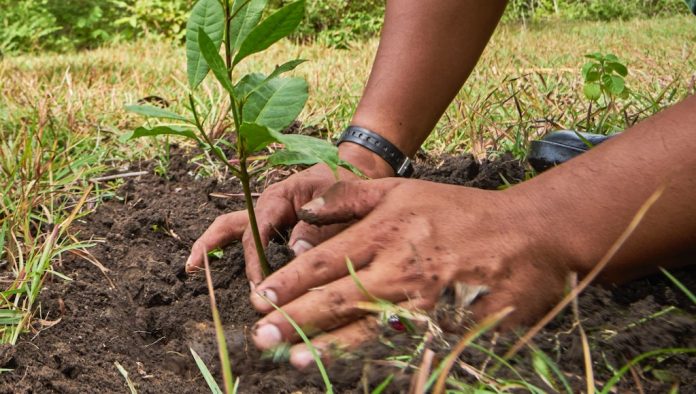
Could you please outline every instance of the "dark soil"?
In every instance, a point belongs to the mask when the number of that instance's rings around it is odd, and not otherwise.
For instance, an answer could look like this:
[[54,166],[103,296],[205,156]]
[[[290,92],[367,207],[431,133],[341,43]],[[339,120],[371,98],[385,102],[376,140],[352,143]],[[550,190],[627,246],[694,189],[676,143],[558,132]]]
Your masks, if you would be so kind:
[[[109,271],[103,274],[95,265],[76,255],[66,254],[56,269],[73,278],[71,282],[49,277],[41,296],[41,313],[45,321],[60,319],[59,323],[35,335],[25,334],[15,347],[0,348],[0,367],[14,370],[0,375],[0,393],[59,393],[127,392],[125,381],[113,363],[119,362],[129,373],[140,393],[200,393],[209,392],[189,352],[191,346],[214,368],[217,363],[206,284],[203,275],[188,277],[182,269],[192,243],[218,214],[242,208],[241,200],[209,197],[210,192],[238,192],[238,185],[193,178],[195,167],[179,155],[174,155],[167,179],[153,175],[128,180],[118,192],[118,197],[106,202],[76,225],[80,239],[94,239],[97,245],[89,250]],[[596,381],[605,382],[612,374],[610,367],[619,368],[641,352],[672,347],[696,347],[696,311],[683,294],[661,276],[655,276],[618,288],[605,289],[593,287],[580,297],[580,314],[591,341]],[[241,246],[233,244],[212,267],[218,305],[227,331],[234,372],[240,379],[242,393],[323,393],[323,385],[317,373],[298,373],[284,363],[261,358],[248,339],[249,329],[259,317],[248,304],[249,287],[244,275]],[[469,156],[429,159],[418,165],[417,176],[438,181],[492,189],[506,182],[520,182],[524,177],[524,166],[510,159],[478,164]],[[391,372],[397,375],[388,392],[406,392],[411,375],[377,361],[389,352],[388,347],[372,345],[361,353],[369,362],[349,358],[335,363],[329,371],[338,393],[361,392],[366,385],[373,388]],[[556,361],[575,390],[585,390],[582,348],[578,331],[572,329],[572,316],[565,312],[536,338],[534,343]],[[679,355],[647,360],[632,371],[646,392],[663,392],[678,381],[682,392],[696,392],[696,357]],[[546,390],[553,391],[537,376],[528,357],[513,363],[525,379]],[[292,258],[286,247],[274,243],[268,252],[276,265]],[[467,350],[462,359],[478,368],[486,361],[482,352]],[[675,272],[688,288],[696,289],[696,277],[692,268]],[[415,346],[403,334],[392,339],[404,345],[391,353],[406,354]],[[622,380],[622,387],[634,393],[637,386],[630,372]],[[641,320],[672,306],[676,309],[645,322]],[[448,347],[440,340],[432,344],[441,356]],[[503,351],[511,336],[497,339],[497,347]],[[474,378],[458,369],[461,380],[474,382]],[[517,379],[503,368],[499,375]]]

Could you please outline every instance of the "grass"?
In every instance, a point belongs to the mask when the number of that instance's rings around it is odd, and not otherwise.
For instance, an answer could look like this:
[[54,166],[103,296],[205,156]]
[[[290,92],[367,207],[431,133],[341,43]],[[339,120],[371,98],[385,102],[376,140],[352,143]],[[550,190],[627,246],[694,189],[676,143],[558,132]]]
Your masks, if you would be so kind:
[[[59,270],[66,252],[88,257],[89,243],[78,240],[70,226],[112,193],[114,184],[89,181],[108,169],[156,157],[162,163],[160,173],[165,174],[169,151],[167,142],[139,141],[125,145],[118,138],[140,121],[123,110],[123,106],[150,95],[166,99],[176,111],[185,105],[174,98],[185,97],[185,67],[180,46],[145,40],[81,53],[22,56],[0,60],[0,334],[0,343],[15,343],[20,334],[41,329],[32,323],[36,316],[37,297],[45,280],[65,280]],[[526,27],[509,25],[499,28],[475,71],[423,147],[433,153],[471,152],[481,159],[509,151],[521,158],[529,141],[557,128],[586,128],[589,105],[583,96],[580,70],[586,53],[598,51],[615,53],[629,66],[627,82],[634,94],[613,110],[612,125],[621,129],[696,92],[696,26],[692,18],[684,16],[653,20],[603,23],[555,23]],[[289,56],[310,59],[296,71],[306,77],[311,87],[310,101],[299,119],[305,124],[323,126],[334,136],[348,123],[362,91],[377,44],[375,39],[353,44],[349,51],[285,42],[270,50],[264,62],[254,57],[248,67],[269,71]],[[488,388],[503,391],[508,387],[521,387],[533,392],[536,388],[523,380],[501,380],[482,370]],[[200,157],[201,174],[225,175]],[[223,93],[208,86],[202,100],[219,100]],[[641,360],[661,355],[657,350],[616,371],[623,374]],[[469,386],[448,376],[447,384],[464,389]],[[493,354],[499,365],[515,367]],[[538,360],[540,373],[549,374]],[[43,320],[58,316],[39,316]]]

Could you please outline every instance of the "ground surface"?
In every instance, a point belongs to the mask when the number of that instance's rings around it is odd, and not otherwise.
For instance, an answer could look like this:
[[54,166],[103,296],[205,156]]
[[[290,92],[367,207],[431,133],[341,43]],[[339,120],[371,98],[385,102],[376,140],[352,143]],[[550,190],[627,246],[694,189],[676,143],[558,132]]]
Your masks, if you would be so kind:
[[[15,369],[0,376],[0,393],[41,393],[128,392],[113,362],[120,362],[130,374],[140,393],[181,393],[208,392],[188,351],[189,346],[196,348],[206,362],[217,364],[206,287],[203,276],[187,277],[182,268],[192,242],[218,214],[242,207],[241,201],[208,197],[210,192],[233,192],[238,186],[191,178],[193,166],[180,158],[172,160],[168,181],[154,174],[130,180],[119,190],[119,198],[107,202],[78,225],[80,238],[100,240],[91,252],[110,271],[105,274],[85,260],[69,254],[57,269],[74,279],[69,283],[53,277],[41,294],[42,314],[47,320],[62,319],[58,324],[35,335],[25,335],[15,349],[0,348],[0,367]],[[694,308],[683,295],[659,275],[618,289],[592,288],[580,298],[580,315],[591,339],[598,387],[612,375],[607,365],[619,368],[628,360],[645,351],[675,347],[696,347]],[[323,385],[316,374],[299,374],[284,364],[261,359],[245,335],[258,317],[247,302],[248,292],[239,245],[234,245],[212,266],[218,304],[228,331],[234,373],[241,378],[241,393],[322,392]],[[501,184],[501,174],[509,181],[518,181],[524,176],[522,167],[514,160],[478,165],[468,156],[434,160],[419,166],[418,175],[434,180],[495,189]],[[571,330],[572,316],[568,313],[558,317],[534,342],[560,365],[572,387],[584,390],[583,358],[578,332]],[[696,392],[696,357],[679,356],[651,360],[633,369],[646,392],[662,392],[674,381],[679,381],[682,392]],[[329,372],[338,392],[363,392],[364,383],[374,388],[386,374],[398,371],[372,363],[372,368],[363,369],[359,360],[335,364]],[[537,376],[529,361],[513,363],[524,378],[552,392]],[[281,264],[291,257],[284,247],[276,245],[269,251],[275,264]],[[486,360],[483,354],[468,349],[463,360],[478,367]],[[409,374],[398,374],[390,389],[395,392],[407,390]],[[679,278],[692,289],[696,286],[694,269],[676,272]],[[458,368],[455,376],[472,383],[474,379]],[[641,319],[672,307],[663,315],[641,323]],[[627,373],[622,387],[637,388]],[[507,339],[501,338],[496,347],[503,350]],[[512,374],[501,369],[500,377]],[[406,347],[396,352],[409,352]]]

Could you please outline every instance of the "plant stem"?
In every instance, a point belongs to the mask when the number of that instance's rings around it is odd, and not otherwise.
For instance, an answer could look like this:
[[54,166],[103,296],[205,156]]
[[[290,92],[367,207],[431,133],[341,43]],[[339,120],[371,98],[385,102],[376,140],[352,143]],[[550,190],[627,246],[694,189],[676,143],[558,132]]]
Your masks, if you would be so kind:
[[259,261],[264,277],[271,275],[271,269],[269,265],[263,248],[256,218],[249,182],[250,181],[247,169],[246,156],[240,158],[240,163],[241,173],[240,179],[242,183],[246,206],[247,204],[248,217]]
[[[254,209],[254,205],[250,185],[250,177],[248,172],[247,157],[247,152],[242,138],[239,134],[240,127],[242,123],[242,115],[240,105],[234,96],[232,92],[229,92],[230,103],[237,136],[237,154],[239,158],[239,177],[243,188],[248,215],[249,223],[252,233],[256,250],[264,277],[271,275],[271,270],[267,260],[261,239]],[[232,54],[230,31],[231,11],[230,0],[224,0],[225,24],[225,38],[224,43],[226,64],[228,75],[231,80],[234,66],[232,59]]]

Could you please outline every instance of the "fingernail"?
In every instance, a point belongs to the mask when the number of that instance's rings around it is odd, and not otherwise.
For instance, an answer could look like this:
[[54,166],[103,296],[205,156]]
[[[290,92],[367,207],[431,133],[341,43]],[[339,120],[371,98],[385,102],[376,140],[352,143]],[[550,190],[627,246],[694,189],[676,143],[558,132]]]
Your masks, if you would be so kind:
[[252,293],[255,292],[256,285],[252,282],[251,281],[249,282],[250,290]]
[[192,256],[189,256],[185,264],[185,268],[188,273],[191,270],[192,266]]
[[323,197],[319,197],[302,206],[302,208],[301,209],[306,211],[313,212],[317,211],[325,205],[325,201]]
[[296,257],[297,256],[298,256],[314,247],[312,244],[304,240],[300,239],[295,242],[292,247],[291,247]]
[[306,350],[301,350],[291,354],[290,361],[292,365],[296,368],[300,370],[304,369],[314,362],[314,357],[310,350],[304,349]]
[[281,341],[281,333],[279,329],[274,325],[270,324],[266,324],[257,328],[257,329],[254,335],[254,341],[257,347],[261,349],[268,349],[278,345]]
[[276,293],[272,289],[268,289],[257,291],[252,290],[251,302],[257,305],[268,305],[268,300],[274,304],[278,304],[278,298]]

